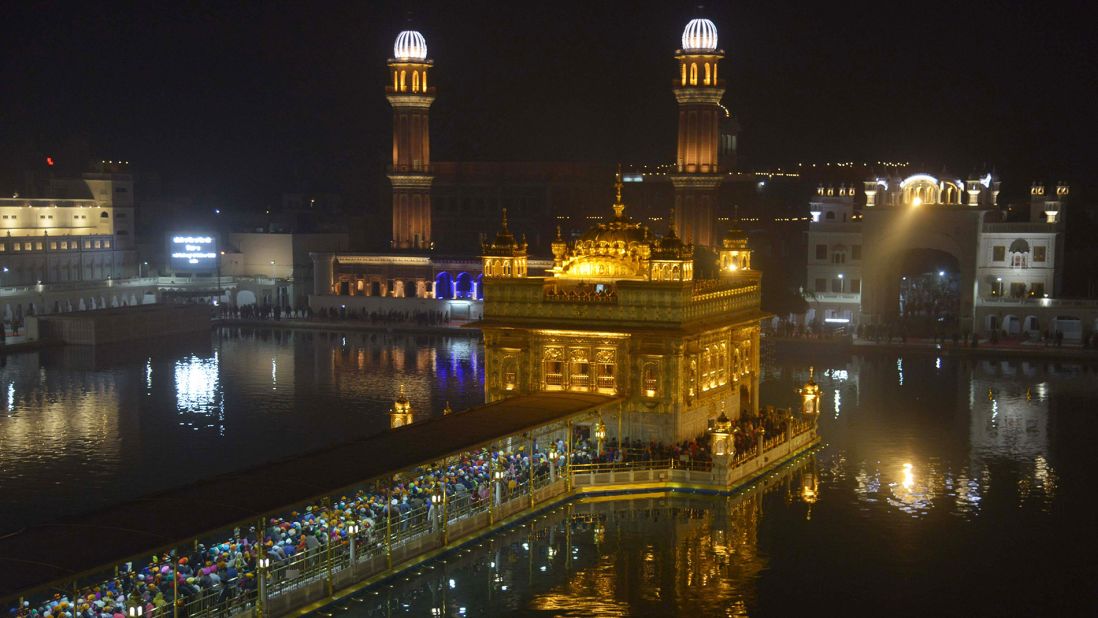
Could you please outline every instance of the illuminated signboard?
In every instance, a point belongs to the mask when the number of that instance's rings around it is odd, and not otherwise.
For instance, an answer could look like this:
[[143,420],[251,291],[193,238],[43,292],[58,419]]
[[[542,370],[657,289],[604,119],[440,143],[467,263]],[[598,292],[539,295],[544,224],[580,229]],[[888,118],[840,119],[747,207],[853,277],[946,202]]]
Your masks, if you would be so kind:
[[199,233],[177,233],[169,237],[169,251],[171,268],[175,271],[207,271],[211,272],[217,269],[218,250],[216,237],[212,235]]

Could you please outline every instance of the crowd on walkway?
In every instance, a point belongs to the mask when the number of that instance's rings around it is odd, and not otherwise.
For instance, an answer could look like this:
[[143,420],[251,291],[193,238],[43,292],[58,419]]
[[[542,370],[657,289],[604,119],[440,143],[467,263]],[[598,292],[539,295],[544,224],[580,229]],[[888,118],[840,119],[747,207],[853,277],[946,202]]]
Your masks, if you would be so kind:
[[430,326],[448,324],[451,318],[449,311],[403,311],[399,310],[381,311],[368,311],[364,308],[357,311],[344,308],[333,307],[314,311],[309,307],[299,309],[267,304],[257,304],[238,306],[225,304],[218,307],[217,314],[220,318],[255,320],[284,320],[282,319],[368,322],[372,324],[414,324],[420,326]]
[[[579,463],[675,460],[685,464],[711,461],[708,435],[696,439],[673,444],[626,439],[621,447],[611,438],[599,453],[597,444],[585,437],[576,437],[570,458],[563,437],[545,446],[535,441],[531,452],[524,445],[510,451],[484,449],[465,453],[450,465],[416,469],[412,474],[396,475],[393,482],[377,481],[373,487],[325,504],[313,504],[282,517],[271,517],[259,528],[237,529],[219,542],[208,544],[196,543],[192,549],[152,557],[148,564],[124,564],[112,578],[69,595],[60,592],[45,602],[32,604],[28,601],[10,611],[17,618],[125,618],[131,606],[140,606],[146,617],[178,607],[179,616],[187,616],[192,601],[201,600],[204,606],[254,602],[258,557],[269,557],[272,569],[289,563],[296,557],[316,554],[331,547],[341,547],[350,543],[349,525],[359,526],[357,542],[361,552],[383,546],[390,532],[395,539],[439,523],[438,504],[430,499],[445,492],[450,516],[465,510],[479,510],[527,493],[532,480],[536,487],[559,475],[568,460]],[[746,448],[762,428],[769,436],[783,431],[789,415],[770,409],[737,422],[737,449]],[[493,487],[493,474],[502,472],[498,487]]]
[[[445,492],[451,513],[460,508],[484,508],[489,500],[503,501],[527,492],[532,478],[538,484],[560,472],[556,468],[566,462],[564,439],[552,444],[562,456],[551,463],[548,453],[535,443],[532,454],[523,445],[511,452],[482,450],[466,454],[449,466],[419,469],[406,480],[385,484],[333,501],[330,505],[315,504],[283,517],[270,518],[263,529],[238,529],[218,544],[198,544],[191,550],[155,556],[147,564],[122,566],[116,576],[72,595],[58,593],[46,602],[31,605],[29,601],[10,611],[18,618],[125,618],[130,606],[141,606],[145,616],[172,609],[172,603],[178,604],[181,617],[185,615],[190,601],[198,598],[219,604],[256,591],[256,559],[267,555],[273,568],[287,563],[294,557],[349,543],[348,525],[359,525],[358,547],[371,548],[384,543],[389,528],[395,536],[438,518],[431,496]],[[585,440],[577,444],[572,460],[588,461],[597,456]],[[493,498],[492,474],[497,471],[504,473]],[[661,453],[678,449],[652,443],[646,448]]]

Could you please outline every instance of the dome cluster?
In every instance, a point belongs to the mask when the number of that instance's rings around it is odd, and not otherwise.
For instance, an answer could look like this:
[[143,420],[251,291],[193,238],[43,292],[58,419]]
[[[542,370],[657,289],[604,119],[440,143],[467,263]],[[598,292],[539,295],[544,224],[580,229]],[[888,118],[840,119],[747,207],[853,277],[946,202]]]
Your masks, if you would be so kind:
[[712,21],[702,18],[697,18],[690,21],[686,26],[683,32],[682,39],[682,49],[685,51],[715,51],[718,46],[718,35],[716,26]]
[[427,47],[426,40],[420,32],[412,30],[406,30],[399,33],[394,44],[394,58],[400,60],[417,60],[421,61],[427,59]]

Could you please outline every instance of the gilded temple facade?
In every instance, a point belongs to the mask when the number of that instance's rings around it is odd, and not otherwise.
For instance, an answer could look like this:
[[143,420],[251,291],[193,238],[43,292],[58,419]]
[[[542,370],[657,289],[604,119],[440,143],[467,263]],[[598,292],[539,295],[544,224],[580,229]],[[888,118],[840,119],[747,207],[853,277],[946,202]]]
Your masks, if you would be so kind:
[[[525,271],[526,245],[513,236],[506,222],[493,241],[483,243],[484,316],[477,326],[483,330],[486,362],[485,392],[488,403],[511,396],[542,391],[594,392],[622,397],[622,432],[625,437],[669,441],[698,437],[721,411],[734,418],[746,409],[757,410],[759,377],[760,272],[750,269],[750,257],[743,233],[733,228],[719,249],[721,269],[715,279],[695,277],[694,247],[679,238],[674,223],[660,236],[653,235],[644,224],[625,216],[619,175],[613,213],[570,244],[558,235],[552,244],[553,266],[544,276],[531,276]],[[617,433],[614,419],[607,419],[610,436]]]

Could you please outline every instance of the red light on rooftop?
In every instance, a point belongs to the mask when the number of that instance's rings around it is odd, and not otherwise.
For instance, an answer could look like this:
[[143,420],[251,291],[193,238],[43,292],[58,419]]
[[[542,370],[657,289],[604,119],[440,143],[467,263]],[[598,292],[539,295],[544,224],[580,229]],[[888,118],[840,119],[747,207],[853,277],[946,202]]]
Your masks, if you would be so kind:
[[54,166],[55,162],[52,156],[47,156],[45,159],[47,166]]

